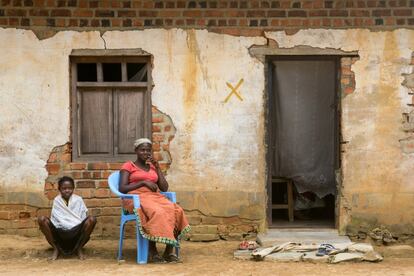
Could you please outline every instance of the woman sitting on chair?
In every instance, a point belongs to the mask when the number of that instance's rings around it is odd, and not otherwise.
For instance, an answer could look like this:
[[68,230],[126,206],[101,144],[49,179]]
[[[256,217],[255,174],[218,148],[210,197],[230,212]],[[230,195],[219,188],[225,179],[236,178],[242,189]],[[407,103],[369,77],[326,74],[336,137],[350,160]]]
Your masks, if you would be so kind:
[[[176,204],[168,200],[160,191],[165,192],[168,190],[168,183],[160,169],[157,161],[152,158],[152,144],[149,139],[143,138],[135,141],[134,145],[137,158],[135,162],[129,161],[123,164],[120,173],[120,180],[119,189],[120,193],[137,194],[140,196],[140,202],[141,206],[138,210],[134,210],[133,201],[130,199],[123,199],[123,205],[124,209],[131,213],[135,212],[139,220],[139,228],[144,237],[149,240],[149,262],[179,262],[178,256],[173,253],[173,249],[182,235],[191,230],[182,208]],[[167,244],[162,258],[158,253],[155,242]]]

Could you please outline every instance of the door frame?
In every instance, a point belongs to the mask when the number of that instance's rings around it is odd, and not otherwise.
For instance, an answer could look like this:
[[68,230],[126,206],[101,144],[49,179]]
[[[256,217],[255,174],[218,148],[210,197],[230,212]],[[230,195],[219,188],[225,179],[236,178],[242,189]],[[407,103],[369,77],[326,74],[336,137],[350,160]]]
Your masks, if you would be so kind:
[[284,54],[280,55],[265,55],[265,77],[266,81],[265,90],[265,126],[266,164],[266,195],[267,199],[266,206],[266,220],[268,228],[272,226],[272,181],[271,170],[268,168],[271,161],[270,138],[270,134],[268,130],[270,104],[269,97],[273,87],[273,67],[271,63],[275,60],[334,60],[336,73],[335,84],[335,104],[336,108],[335,117],[335,130],[334,134],[335,144],[335,168],[336,184],[335,207],[334,213],[335,215],[334,221],[335,229],[339,229],[339,221],[340,192],[342,179],[341,158],[341,87],[341,58],[346,57],[345,55],[324,55],[316,54],[318,55],[307,54],[301,55],[295,54],[291,55]]

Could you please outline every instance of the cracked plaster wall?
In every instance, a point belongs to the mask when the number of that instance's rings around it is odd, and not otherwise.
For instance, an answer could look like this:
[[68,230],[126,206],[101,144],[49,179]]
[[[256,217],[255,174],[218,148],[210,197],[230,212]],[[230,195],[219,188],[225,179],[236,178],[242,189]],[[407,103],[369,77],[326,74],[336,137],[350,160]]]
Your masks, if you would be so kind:
[[[139,48],[153,55],[153,82],[152,101],[161,111],[169,115],[177,129],[176,135],[169,148],[173,161],[168,173],[171,189],[179,192],[180,202],[187,210],[197,210],[206,215],[221,216],[233,216],[264,221],[265,209],[264,82],[264,64],[248,54],[249,46],[266,44],[265,37],[240,37],[210,33],[205,30],[168,30],[156,29],[137,31],[109,31],[100,36],[100,32],[60,32],[51,38],[39,41],[31,31],[0,28],[0,91],[2,99],[0,103],[0,190],[5,191],[26,191],[42,193],[44,180],[48,175],[44,167],[51,148],[68,142],[70,134],[69,117],[69,55],[72,49],[110,49]],[[414,199],[414,176],[411,172],[414,165],[414,156],[401,151],[398,140],[405,137],[401,127],[401,114],[410,112],[407,104],[410,100],[407,89],[401,85],[403,74],[411,73],[412,68],[409,64],[414,43],[414,31],[404,29],[386,32],[354,30],[302,30],[290,36],[282,32],[270,32],[265,35],[276,41],[281,49],[304,45],[326,49],[334,48],[349,51],[358,51],[360,58],[352,67],[356,80],[356,91],[342,100],[342,133],[346,144],[343,156],[343,183],[340,213],[340,227],[344,227],[355,217],[373,217],[386,224],[414,223],[414,215],[412,211]],[[229,91],[226,81],[234,85],[242,78],[244,82],[240,89],[243,102],[233,96],[227,104],[223,102]]]

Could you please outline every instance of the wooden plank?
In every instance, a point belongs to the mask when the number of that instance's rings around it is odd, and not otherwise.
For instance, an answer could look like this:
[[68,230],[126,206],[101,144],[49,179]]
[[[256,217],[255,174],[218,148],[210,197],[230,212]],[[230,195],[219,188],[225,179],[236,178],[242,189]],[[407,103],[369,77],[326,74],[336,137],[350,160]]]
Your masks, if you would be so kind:
[[[103,68],[102,63],[97,63],[97,81],[99,82],[103,82]],[[78,82],[77,86],[80,87],[79,83],[83,83],[82,82]],[[91,84],[96,82],[90,82]]]
[[146,59],[150,58],[151,55],[141,49],[75,49],[71,52],[70,56],[77,59],[80,58],[96,58],[94,59],[101,58],[99,59],[106,58],[117,58],[121,57],[136,58]]
[[288,209],[289,205],[288,207],[288,204],[272,204],[272,209]]
[[147,82],[77,82],[76,85],[78,87],[101,87],[101,88],[105,87],[120,88],[124,87],[128,88],[133,87],[143,88],[147,88],[148,85]]
[[294,210],[293,193],[293,181],[291,180],[290,179],[287,185],[288,204],[288,213],[289,221],[292,222],[294,221]]
[[133,142],[137,139],[147,136],[146,135],[144,126],[146,125],[145,116],[145,110],[146,106],[145,101],[145,92],[119,90],[114,93],[114,97],[116,97],[116,112],[117,126],[116,130],[117,152],[119,154],[134,154]]
[[72,133],[71,137],[72,145],[72,160],[77,160],[75,159],[79,156],[78,153],[78,134],[77,136],[78,130],[78,114],[77,93],[77,89],[76,85],[77,75],[76,64],[72,62],[71,67],[71,83],[70,81],[71,88],[70,86],[71,93],[70,98],[71,96],[71,119]]
[[111,90],[102,90],[100,91],[90,91],[86,92],[80,91],[80,128],[79,126],[80,134],[79,139],[81,143],[80,148],[80,155],[91,154],[112,154],[113,136],[112,131],[113,127],[112,102],[112,95]]

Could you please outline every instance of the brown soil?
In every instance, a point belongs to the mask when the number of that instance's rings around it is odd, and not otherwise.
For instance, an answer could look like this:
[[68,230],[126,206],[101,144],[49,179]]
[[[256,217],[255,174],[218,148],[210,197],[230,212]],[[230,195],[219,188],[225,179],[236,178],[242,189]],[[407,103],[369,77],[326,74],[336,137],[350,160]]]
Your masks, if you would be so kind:
[[380,263],[349,263],[335,264],[289,263],[259,262],[234,260],[232,256],[233,251],[237,246],[239,242],[227,242],[223,241],[207,243],[199,243],[183,242],[181,255],[183,260],[182,264],[159,264],[137,265],[135,261],[135,240],[125,240],[124,257],[126,261],[119,263],[116,260],[117,240],[91,240],[86,247],[87,260],[80,261],[74,257],[61,258],[56,261],[47,261],[47,257],[53,252],[46,242],[40,238],[27,238],[16,236],[0,235],[0,275],[91,275],[145,275],[149,274],[158,275],[299,275],[414,275],[414,258],[388,258]]

